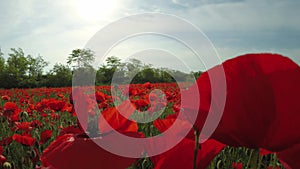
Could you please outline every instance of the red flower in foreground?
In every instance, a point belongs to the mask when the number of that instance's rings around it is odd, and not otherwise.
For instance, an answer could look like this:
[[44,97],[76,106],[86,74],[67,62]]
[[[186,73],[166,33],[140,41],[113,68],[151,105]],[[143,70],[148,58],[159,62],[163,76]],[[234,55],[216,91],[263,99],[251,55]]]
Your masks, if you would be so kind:
[[277,153],[278,158],[282,164],[286,169],[296,169],[300,168],[300,162],[299,164],[300,154],[300,143],[298,144],[293,146],[283,151]]
[[[178,169],[187,168],[193,168],[193,164],[195,144],[195,140],[191,139],[184,138],[181,142],[168,151],[159,155],[152,157],[151,158],[155,166],[155,169]],[[210,139],[201,144],[198,151],[197,160],[197,169],[206,169],[209,164],[214,157],[226,146],[221,143],[214,140]],[[175,121],[177,116],[176,114],[172,114],[165,119],[158,119],[154,121],[153,125],[162,133],[166,131]],[[191,125],[187,122],[177,119],[181,124],[179,130],[175,130],[173,134],[180,135],[182,134],[181,131],[183,128],[190,129]],[[195,137],[192,129],[188,134],[189,137]],[[155,150],[155,145],[151,148]]]
[[23,136],[18,134],[14,134],[12,137],[13,140],[18,142],[24,145],[29,146],[33,146],[35,143],[36,139],[31,137],[32,136],[25,135]]
[[[201,131],[209,110],[212,109],[211,102],[215,106],[221,105],[222,101],[217,98],[212,99],[209,71],[215,76],[216,81],[223,81],[218,76],[224,67],[227,87],[226,101],[223,115],[219,125],[211,137],[228,145],[235,146],[243,146],[251,148],[263,148],[272,151],[280,151],[293,145],[299,141],[300,137],[299,131],[300,105],[298,102],[300,94],[300,70],[299,66],[289,59],[275,54],[249,54],[228,60],[222,64],[223,67],[217,66],[209,70],[201,75],[197,82],[199,88],[200,100],[200,107],[195,108],[189,101],[193,104],[193,89],[198,86],[191,87],[187,92],[190,94],[190,100],[182,104],[187,115],[190,109],[199,111],[195,126]],[[216,93],[217,97],[220,94]]]
[[[168,151],[162,154],[152,157],[151,156],[151,160],[154,164],[154,169],[179,169],[186,168],[188,169],[193,168],[193,162],[195,145],[195,141],[188,139],[185,138],[178,144],[175,147]],[[209,165],[211,161],[225,146],[225,145],[218,142],[214,140],[208,140],[202,144],[198,151],[197,160],[197,169],[206,169],[208,165]]]
[[106,169],[112,168],[113,169],[123,169],[130,166],[136,159],[122,157],[111,153],[103,149],[95,143],[92,139],[76,137],[75,135],[71,134],[67,134],[57,138],[54,142],[50,144],[50,146],[46,148],[41,158],[44,167],[51,167],[59,169],[80,169],[84,168],[93,169],[97,169],[101,168]]
[[[125,117],[129,117],[134,110],[133,106],[129,107],[132,104],[128,101],[129,102],[124,102],[117,108],[109,108],[102,112],[104,119],[102,119],[100,115],[99,122],[99,129],[103,134],[103,138],[99,137],[93,138],[88,138],[82,130],[78,128],[71,127],[64,129],[61,135],[45,149],[41,158],[44,166],[47,167],[51,166],[55,168],[62,169],[75,169],[88,168],[90,169],[105,168],[123,169],[130,166],[136,159],[132,158],[127,158],[116,155],[105,150],[96,144],[95,142],[100,141],[107,137],[112,130],[104,126],[101,121],[105,120],[117,131],[129,136],[138,136],[138,134],[132,134],[138,132],[137,124],[127,119],[120,114],[118,110],[127,112],[126,113]],[[71,134],[63,134],[64,133],[73,133]],[[110,140],[117,142],[116,140]]]

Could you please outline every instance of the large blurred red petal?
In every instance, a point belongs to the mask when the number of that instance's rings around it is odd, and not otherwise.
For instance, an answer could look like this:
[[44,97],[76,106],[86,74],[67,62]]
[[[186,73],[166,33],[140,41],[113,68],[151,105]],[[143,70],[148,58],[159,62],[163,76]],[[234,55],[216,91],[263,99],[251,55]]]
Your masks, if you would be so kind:
[[[170,150],[162,154],[152,157],[151,156],[151,160],[154,164],[154,169],[176,169],[189,168],[193,168],[193,164],[194,154],[195,143],[193,140],[187,139],[183,139],[180,143]],[[198,150],[197,161],[197,169],[206,169],[206,168],[217,154],[226,146],[214,140],[208,140],[201,145],[201,149]]]
[[300,168],[300,162],[299,164],[300,154],[300,144],[299,144],[292,146],[292,147],[285,150],[281,152],[277,153],[278,158],[283,165],[286,169],[296,169]]
[[[296,140],[300,139],[295,129],[299,128],[296,123],[299,112],[299,104],[295,103],[299,94],[299,80],[300,76],[295,73],[288,73],[288,71],[293,71],[300,67],[288,58],[275,54],[247,54],[227,61],[222,64],[225,72],[227,88],[227,93],[224,111],[222,118],[217,128],[212,137],[226,144],[233,146],[244,146],[252,148],[264,148],[273,151],[281,150],[294,144]],[[198,108],[199,112],[195,125],[201,132],[212,102],[217,106],[221,104],[217,97],[212,101],[211,88],[208,73],[203,73],[197,81],[200,97],[200,104]],[[196,109],[187,103],[182,105],[188,115],[190,109]],[[191,92],[187,91],[190,95],[191,101],[193,100],[193,91],[195,91],[192,86]],[[207,71],[217,71],[222,68],[217,66]],[[291,127],[291,131],[285,131]],[[292,121],[291,126],[287,125]]]
[[136,159],[122,157],[111,153],[103,149],[96,144],[92,139],[88,138],[78,138],[71,134],[67,134],[60,137],[49,146],[44,152],[41,158],[44,166],[52,166],[58,169],[83,169],[81,168],[96,169],[102,168],[105,169],[123,169],[130,166]]

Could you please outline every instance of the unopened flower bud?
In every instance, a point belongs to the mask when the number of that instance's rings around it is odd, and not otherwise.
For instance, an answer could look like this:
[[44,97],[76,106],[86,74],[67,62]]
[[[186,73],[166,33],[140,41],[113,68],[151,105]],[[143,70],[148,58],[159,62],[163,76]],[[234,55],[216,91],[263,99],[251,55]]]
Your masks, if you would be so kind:
[[12,167],[10,163],[9,162],[5,162],[3,165],[3,168],[6,169],[11,169]]

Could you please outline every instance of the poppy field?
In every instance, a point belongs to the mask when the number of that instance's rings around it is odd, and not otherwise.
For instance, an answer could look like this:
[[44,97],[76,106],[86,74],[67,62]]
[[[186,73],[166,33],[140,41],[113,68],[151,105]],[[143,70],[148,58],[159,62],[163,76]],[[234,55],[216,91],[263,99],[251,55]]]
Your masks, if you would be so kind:
[[[300,167],[297,160],[300,156],[300,135],[299,131],[300,111],[297,97],[300,95],[300,91],[295,90],[300,86],[300,67],[289,59],[280,55],[272,54],[248,54],[227,61],[205,72],[197,79],[196,83],[149,83],[112,86],[119,95],[112,95],[111,86],[96,86],[94,91],[89,89],[92,87],[78,87],[19,89],[0,89],[0,168],[9,169],[53,168],[61,169],[88,168],[121,169],[125,168],[134,169],[200,169],[231,168],[235,169],[250,168],[274,169],[285,168],[296,168]],[[175,121],[179,121],[181,128],[176,129],[180,135],[181,129],[187,127],[191,129],[179,143],[167,151],[157,155],[148,157],[146,152],[139,158],[123,157],[110,152],[99,146],[94,142],[108,138],[112,133],[117,132],[133,138],[148,138],[161,135],[173,125]],[[227,88],[226,101],[222,117],[216,129],[208,140],[199,143],[199,137],[210,109],[218,104],[218,98],[212,98],[212,85],[209,79],[209,72],[217,72],[222,68],[225,72]],[[178,118],[181,111],[188,120],[191,115],[192,110],[197,110],[198,114],[194,123]],[[198,108],[193,105],[193,95],[196,91],[200,93],[200,103]],[[136,121],[152,117],[153,121],[142,123]],[[181,98],[183,94],[190,96],[186,99],[186,103],[182,103]],[[156,149],[155,143],[148,145],[147,150]],[[111,139],[112,143],[118,144],[118,140]],[[120,110],[125,110],[126,115],[120,113]],[[129,96],[129,100],[124,100],[125,96]],[[157,90],[162,91],[163,95],[159,92],[152,92]],[[104,120],[111,126],[105,125]],[[290,89],[295,89],[292,93]]]

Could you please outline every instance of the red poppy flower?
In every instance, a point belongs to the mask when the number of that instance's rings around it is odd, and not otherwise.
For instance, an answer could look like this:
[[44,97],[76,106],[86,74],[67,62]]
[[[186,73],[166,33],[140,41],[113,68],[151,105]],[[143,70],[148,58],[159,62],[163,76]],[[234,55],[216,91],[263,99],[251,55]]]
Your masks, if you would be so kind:
[[[184,138],[179,144],[178,143],[175,147],[168,151],[162,154],[152,157],[151,156],[151,160],[154,164],[154,169],[176,169],[189,168],[193,168],[193,164],[194,154],[195,142],[192,140]],[[201,143],[201,148],[199,148],[197,158],[197,169],[206,169],[208,165],[209,165],[211,161],[211,160],[226,146],[214,140],[207,140],[207,141],[202,144]]]
[[102,92],[98,91],[95,93],[95,94],[97,102],[99,103],[103,102],[107,99],[107,95]]
[[273,154],[275,153],[261,148],[259,149],[260,151],[259,155],[260,153],[260,157],[261,156],[272,154]]
[[[135,96],[139,94],[137,93],[140,93],[138,89],[129,88],[129,92],[130,96]],[[130,85],[130,87],[131,87],[131,86]],[[125,96],[125,93],[124,94]]]
[[22,111],[22,110],[18,108],[13,112],[12,113],[10,119],[11,121],[16,122],[14,121],[19,121],[20,119],[20,114]]
[[[275,166],[268,166],[267,169],[281,169],[281,167]],[[288,169],[288,168],[287,167],[287,169]]]
[[[65,129],[63,133],[64,135],[59,136],[55,141],[51,143],[49,147],[45,150],[41,158],[44,166],[52,166],[58,168],[110,168],[125,168],[131,165],[135,160],[131,158],[125,158],[111,153],[103,149],[96,144],[97,139],[103,139],[101,138],[88,138],[82,129],[73,128],[69,128]],[[103,124],[103,120],[105,120],[110,124],[112,128],[126,135],[131,136],[136,136],[139,134],[132,134],[137,132],[138,129],[137,124],[127,119],[135,109],[132,107],[130,101],[126,102],[126,101],[116,108],[108,108],[104,110],[98,120],[100,132],[106,134],[112,131]],[[119,113],[119,110],[126,113],[124,116]],[[76,134],[64,134],[67,133],[75,133]],[[102,136],[106,138],[106,135]]]
[[75,102],[73,111],[76,111],[76,115],[80,122],[81,127],[85,130],[87,129],[88,117],[89,115],[94,116],[95,114],[95,110],[97,105],[96,101],[92,100],[89,96],[83,93],[83,91],[78,89],[79,90],[74,90],[77,91],[73,93],[72,96],[73,101],[71,102]]
[[143,84],[143,87],[146,88],[150,89],[151,87],[151,83],[149,82],[147,82]]
[[[110,131],[111,130],[107,128],[102,121],[105,120],[106,120],[113,129],[124,132],[137,132],[138,130],[138,128],[137,123],[130,120],[127,120],[134,111],[135,110],[130,101],[124,101],[124,102],[117,107],[118,108],[114,107],[108,108],[101,112],[102,116],[99,116],[98,124],[100,124],[98,126],[101,133]],[[120,114],[120,112],[124,112],[126,114]]]
[[45,143],[51,138],[52,134],[52,130],[46,130],[42,131],[40,135],[40,139],[39,144],[44,144]]
[[243,169],[243,164],[239,162],[235,162],[233,163],[232,164],[232,168],[235,169]]
[[[182,141],[170,150],[162,154],[150,158],[155,163],[155,169],[166,168],[166,169],[170,168],[174,169],[181,168],[185,166],[184,168],[193,168],[193,159],[194,155],[195,141],[191,139],[184,138]],[[211,161],[225,146],[225,145],[214,140],[210,139],[203,143],[198,151],[197,160],[197,169],[205,169],[209,165]],[[192,128],[191,124],[189,122],[180,120],[181,119],[176,119],[178,114],[172,114],[163,119],[156,119],[152,124],[162,133],[164,132],[172,126],[175,120],[179,120],[180,124],[180,128],[174,130],[173,135],[179,135],[183,136],[182,132],[183,128],[188,130]],[[188,134],[189,137],[195,137],[192,129]],[[155,146],[152,146],[152,149],[155,149]]]
[[4,146],[9,145],[12,141],[13,140],[11,136],[10,137],[4,138],[1,140],[0,141],[0,146]]
[[[176,120],[176,119],[178,115],[179,114],[170,114],[172,115],[168,115],[165,119],[156,119],[153,123],[154,126],[162,133],[164,132],[171,127]],[[192,127],[190,123],[186,121],[180,120],[182,119],[177,119],[180,123],[181,124],[177,127],[179,128],[174,128],[173,133],[173,135],[179,135],[183,137],[184,137],[183,133],[181,132],[185,129],[186,130],[190,130],[190,132],[188,134],[189,138],[192,138],[193,140],[194,134],[194,130],[192,130]]]
[[142,99],[137,99],[139,100],[135,100],[134,103],[136,107],[137,110],[142,110],[146,108],[150,105],[150,102],[148,100]]
[[32,136],[26,135],[24,135],[14,134],[12,137],[13,140],[18,142],[24,145],[29,146],[33,146],[35,143],[36,139],[31,137]]
[[72,105],[73,104],[67,103],[65,105],[61,110],[63,112],[67,112],[71,113],[73,108]]
[[31,125],[31,122],[15,122],[15,126],[12,130],[16,131],[16,130],[31,131],[33,129]]
[[51,109],[55,111],[61,111],[64,107],[66,103],[64,102],[66,101],[58,100],[52,98],[50,99],[49,99],[47,104],[49,107]]
[[67,134],[57,138],[56,141],[52,142],[49,147],[46,148],[41,158],[44,167],[51,167],[59,169],[79,169],[86,168],[93,169],[104,168],[123,169],[130,166],[136,159],[122,157],[111,153],[103,149],[95,143],[92,139],[88,138],[83,138],[77,137],[72,134]]
[[6,102],[4,105],[4,110],[7,111],[13,111],[17,109],[18,107],[16,103],[12,102]]
[[6,157],[0,154],[0,165],[1,165],[6,162]]
[[79,134],[84,132],[82,129],[82,128],[75,126],[69,126],[64,128],[63,128],[60,133],[59,136],[61,136],[67,134]]
[[4,95],[0,98],[2,98],[2,100],[6,100],[6,101],[10,100],[10,97],[8,95]]
[[300,143],[299,143],[287,149],[277,153],[278,158],[282,164],[286,169],[296,169],[300,168],[300,162],[299,164],[300,154]]
[[34,128],[38,127],[42,127],[42,123],[38,120],[34,120],[32,121],[31,122],[31,127],[35,127]]
[[64,95],[59,93],[59,94],[56,95],[60,98],[65,98],[65,96]]
[[[300,138],[298,133],[300,114],[299,115],[300,106],[297,102],[300,92],[298,89],[300,85],[300,78],[299,66],[289,59],[276,54],[249,54],[228,60],[221,65],[224,67],[217,66],[207,71],[218,72],[224,68],[226,78],[227,90],[227,96],[223,116],[217,128],[212,136],[212,138],[232,146],[243,146],[251,148],[264,148],[271,151],[277,151],[282,150],[296,143]],[[197,81],[200,97],[200,102],[199,113],[195,125],[201,132],[202,128],[208,113],[211,108],[211,102],[214,106],[218,106],[221,101],[216,98],[212,101],[211,90],[211,86],[209,78],[209,74],[205,71]],[[187,91],[190,96],[189,102],[182,104],[188,115],[189,109],[195,109],[193,94],[193,87]],[[215,79],[220,80],[218,76],[216,75]]]

